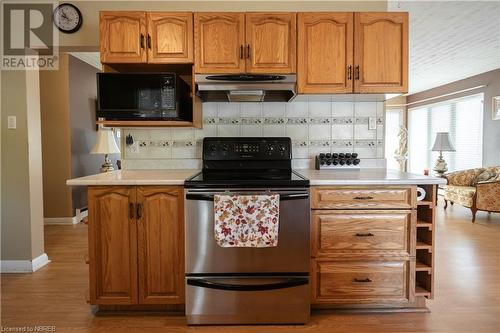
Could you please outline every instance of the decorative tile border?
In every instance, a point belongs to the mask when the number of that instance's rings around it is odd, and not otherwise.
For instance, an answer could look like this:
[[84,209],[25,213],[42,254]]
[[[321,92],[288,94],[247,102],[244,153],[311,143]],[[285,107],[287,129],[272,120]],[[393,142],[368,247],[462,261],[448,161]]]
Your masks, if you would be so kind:
[[[233,125],[241,124],[242,125],[269,124],[275,125],[284,124],[298,125],[313,124],[329,124],[338,125],[361,124],[368,124],[369,118],[371,117],[332,117],[334,118],[326,117],[285,117],[236,117],[232,118],[224,117],[207,117],[203,119],[203,124]],[[376,119],[378,125],[383,125],[383,116]]]

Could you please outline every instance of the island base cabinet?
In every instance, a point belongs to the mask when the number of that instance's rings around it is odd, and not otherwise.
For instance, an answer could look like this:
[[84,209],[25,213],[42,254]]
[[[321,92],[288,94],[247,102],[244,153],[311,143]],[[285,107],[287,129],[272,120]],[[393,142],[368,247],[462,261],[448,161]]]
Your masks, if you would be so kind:
[[183,222],[183,196],[182,188],[178,186],[91,186],[88,191],[89,213],[89,258],[90,280],[90,303],[98,305],[176,304],[184,303]]

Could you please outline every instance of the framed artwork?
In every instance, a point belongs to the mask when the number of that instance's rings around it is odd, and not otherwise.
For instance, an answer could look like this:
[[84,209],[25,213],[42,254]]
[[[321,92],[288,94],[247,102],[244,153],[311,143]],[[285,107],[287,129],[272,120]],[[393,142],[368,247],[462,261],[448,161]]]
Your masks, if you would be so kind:
[[495,96],[497,97],[493,97],[492,108],[492,116],[493,120],[500,120],[500,96]]

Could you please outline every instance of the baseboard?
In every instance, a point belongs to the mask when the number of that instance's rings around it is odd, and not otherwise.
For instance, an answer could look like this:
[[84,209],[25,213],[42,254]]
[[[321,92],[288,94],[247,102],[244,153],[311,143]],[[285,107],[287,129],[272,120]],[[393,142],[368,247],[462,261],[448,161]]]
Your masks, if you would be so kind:
[[74,217],[70,217],[48,218],[44,218],[44,224],[47,225],[72,225],[80,223],[88,214],[88,210],[77,210],[76,214]]
[[46,253],[45,253],[32,260],[0,260],[0,273],[30,273],[34,272],[48,264],[50,261]]

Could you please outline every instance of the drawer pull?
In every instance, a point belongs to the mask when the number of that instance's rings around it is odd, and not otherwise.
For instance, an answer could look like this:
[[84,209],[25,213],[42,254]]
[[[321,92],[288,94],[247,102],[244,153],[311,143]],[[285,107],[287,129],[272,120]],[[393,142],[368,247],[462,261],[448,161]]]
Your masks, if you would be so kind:
[[360,237],[371,237],[375,235],[373,234],[369,232],[370,233],[356,233],[355,236]]
[[354,277],[353,282],[364,283],[368,283],[372,282],[372,280],[368,278],[362,279],[355,278]]
[[357,196],[352,199],[359,200],[371,200],[374,198],[371,196]]

